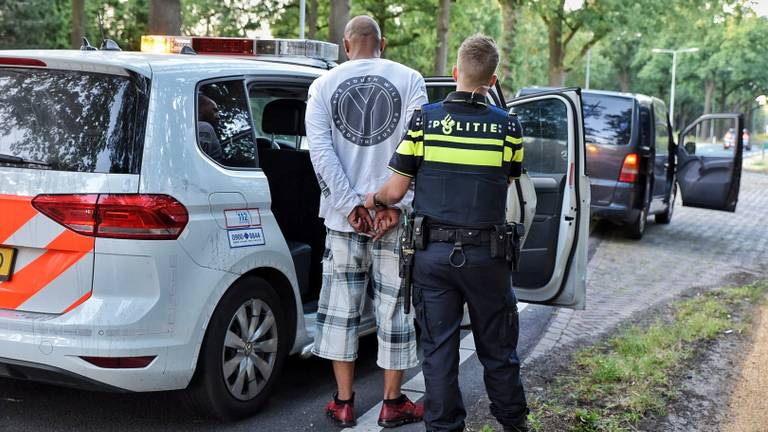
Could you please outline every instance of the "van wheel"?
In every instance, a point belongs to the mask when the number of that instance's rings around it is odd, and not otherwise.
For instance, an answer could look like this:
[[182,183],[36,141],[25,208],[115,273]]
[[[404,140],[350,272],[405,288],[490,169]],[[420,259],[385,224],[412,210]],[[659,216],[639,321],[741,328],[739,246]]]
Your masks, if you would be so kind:
[[624,227],[624,233],[627,238],[638,240],[642,238],[645,232],[648,214],[648,210],[647,207],[642,209],[637,219],[633,222],[629,224]]
[[661,213],[655,215],[655,222],[659,224],[669,224],[672,219],[677,192],[677,186],[678,185],[674,184],[670,196],[670,203],[665,211]]
[[211,320],[202,346],[195,376],[185,394],[186,400],[193,410],[207,416],[225,420],[240,419],[254,414],[266,401],[280,373],[289,348],[287,344],[289,339],[285,331],[287,327],[279,299],[273,288],[263,279],[256,277],[245,277],[234,284],[218,305]]

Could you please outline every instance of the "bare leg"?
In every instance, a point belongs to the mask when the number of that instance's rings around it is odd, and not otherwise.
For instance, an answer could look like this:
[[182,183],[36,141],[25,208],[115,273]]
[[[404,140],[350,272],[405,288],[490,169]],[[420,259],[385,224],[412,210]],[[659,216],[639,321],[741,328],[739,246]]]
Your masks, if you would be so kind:
[[401,397],[401,387],[404,371],[400,370],[384,370],[384,399],[395,399]]
[[353,392],[354,366],[354,362],[333,361],[333,368],[338,390],[338,398],[341,400],[348,400],[352,398]]

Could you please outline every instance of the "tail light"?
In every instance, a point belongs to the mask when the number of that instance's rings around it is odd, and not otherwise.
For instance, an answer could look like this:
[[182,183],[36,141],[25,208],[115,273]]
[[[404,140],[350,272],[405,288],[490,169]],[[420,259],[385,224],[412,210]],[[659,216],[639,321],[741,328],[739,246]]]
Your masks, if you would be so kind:
[[40,60],[29,58],[7,57],[0,57],[0,65],[7,66],[27,66],[42,67],[46,67],[47,65],[46,63]]
[[619,181],[622,182],[632,183],[636,182],[638,177],[639,171],[639,159],[637,153],[629,153],[625,158],[620,172]]
[[109,238],[153,240],[177,239],[189,221],[188,213],[185,207],[174,198],[166,195],[128,194],[72,194],[70,195],[39,195],[33,199],[32,203],[35,208],[58,223],[82,235]]
[[157,356],[127,357],[93,357],[83,356],[82,359],[100,368],[111,369],[139,369],[147,367]]

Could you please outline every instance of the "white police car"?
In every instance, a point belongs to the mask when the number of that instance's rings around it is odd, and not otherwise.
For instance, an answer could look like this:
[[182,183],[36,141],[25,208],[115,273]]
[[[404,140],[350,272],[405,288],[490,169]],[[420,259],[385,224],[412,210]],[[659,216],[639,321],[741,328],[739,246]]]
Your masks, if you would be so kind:
[[[336,46],[319,42],[222,38],[145,37],[143,54],[108,50],[0,51],[0,376],[96,389],[137,392],[186,389],[190,400],[204,412],[224,419],[249,415],[266,400],[288,354],[308,356],[312,345],[325,232],[318,214],[320,192],[307,150],[303,119],[308,87],[336,59]],[[589,187],[584,168],[584,147],[579,93],[571,89],[512,102],[526,128],[526,163],[538,193],[538,209],[515,282],[521,300],[584,308]],[[453,82],[439,79],[428,82],[433,97],[453,87]],[[363,332],[373,331],[372,316],[363,317]],[[504,107],[503,95],[495,91],[491,102]]]

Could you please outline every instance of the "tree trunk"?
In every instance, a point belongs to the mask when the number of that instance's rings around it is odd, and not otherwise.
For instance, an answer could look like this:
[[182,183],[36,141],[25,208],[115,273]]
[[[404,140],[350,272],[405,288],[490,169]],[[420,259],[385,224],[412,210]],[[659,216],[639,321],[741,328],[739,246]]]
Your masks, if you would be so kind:
[[437,17],[437,41],[435,50],[434,67],[434,75],[441,76],[446,74],[446,69],[448,53],[448,33],[450,26],[450,13],[452,0],[439,0],[439,7]]
[[512,80],[512,59],[515,46],[515,38],[520,12],[519,0],[498,0],[501,7],[502,17],[501,54],[500,58],[501,74],[500,80],[502,84],[502,90],[511,97],[512,92],[514,89],[514,84]]
[[629,66],[625,65],[626,66],[622,66],[619,76],[620,87],[622,92],[629,93],[631,85],[631,70]]
[[565,75],[564,64],[565,50],[562,42],[563,30],[563,22],[561,17],[557,16],[553,16],[549,18],[548,29],[549,65],[548,69],[549,75],[549,85],[555,87],[563,87],[565,83]]
[[330,6],[329,23],[329,41],[333,43],[339,44],[339,61],[342,62],[347,60],[343,45],[344,29],[350,18],[350,0],[331,0]]
[[716,85],[715,81],[711,79],[705,80],[705,89],[704,110],[704,114],[712,113],[713,102],[715,89]]
[[76,49],[80,47],[85,34],[85,0],[72,0],[71,3],[72,10],[71,23],[70,44],[72,48]]
[[721,82],[720,90],[719,107],[720,105],[719,112],[725,112],[726,110],[727,95],[728,95],[726,88],[727,84],[727,82]]
[[310,0],[309,5],[307,17],[308,32],[308,39],[316,39],[317,35],[318,25],[318,0]]
[[149,5],[149,33],[157,35],[181,35],[181,7],[180,0],[150,0]]

